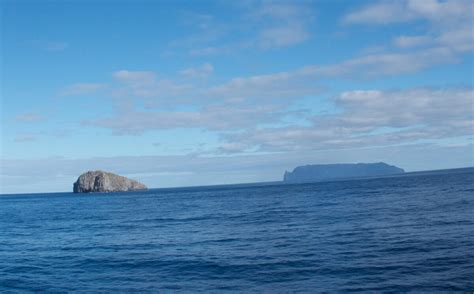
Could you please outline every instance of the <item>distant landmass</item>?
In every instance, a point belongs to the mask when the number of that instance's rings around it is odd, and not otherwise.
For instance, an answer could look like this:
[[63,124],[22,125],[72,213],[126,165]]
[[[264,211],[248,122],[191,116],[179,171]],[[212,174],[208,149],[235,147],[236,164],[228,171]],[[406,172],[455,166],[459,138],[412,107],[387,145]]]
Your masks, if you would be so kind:
[[77,180],[73,185],[73,192],[76,193],[103,192],[120,192],[142,190],[147,190],[147,187],[143,184],[131,179],[108,172],[98,170],[96,171],[89,171],[79,176]]
[[405,172],[404,170],[398,167],[386,164],[386,163],[381,162],[379,163],[368,163],[346,164],[328,164],[312,165],[298,166],[291,172],[285,172],[283,181],[287,183],[296,183],[313,182],[329,180],[344,179],[363,177],[367,177],[391,175],[400,174]]

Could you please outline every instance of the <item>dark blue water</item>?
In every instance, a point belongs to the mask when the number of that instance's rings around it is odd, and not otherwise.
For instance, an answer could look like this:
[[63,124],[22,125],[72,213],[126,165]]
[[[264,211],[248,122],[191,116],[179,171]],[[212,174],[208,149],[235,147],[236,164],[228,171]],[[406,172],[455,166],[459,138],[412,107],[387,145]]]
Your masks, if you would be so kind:
[[377,179],[292,185],[154,190],[146,192],[118,194],[49,194],[0,196],[0,292],[151,292],[164,291],[221,292],[225,290],[281,292],[348,291],[473,291],[474,285],[474,169],[460,171]]

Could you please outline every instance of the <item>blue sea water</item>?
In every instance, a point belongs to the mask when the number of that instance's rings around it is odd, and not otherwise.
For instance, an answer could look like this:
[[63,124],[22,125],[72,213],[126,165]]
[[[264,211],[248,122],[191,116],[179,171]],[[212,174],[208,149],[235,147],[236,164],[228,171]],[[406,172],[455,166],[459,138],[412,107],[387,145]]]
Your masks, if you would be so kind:
[[40,292],[44,293],[77,292],[222,292],[226,291],[249,292],[257,291],[274,292],[340,292],[353,291],[398,292],[410,291],[439,292],[450,291],[473,292],[474,285],[474,168],[431,173],[372,179],[291,185],[231,186],[150,190],[146,192],[115,194],[82,194],[62,193],[0,196],[0,292]]

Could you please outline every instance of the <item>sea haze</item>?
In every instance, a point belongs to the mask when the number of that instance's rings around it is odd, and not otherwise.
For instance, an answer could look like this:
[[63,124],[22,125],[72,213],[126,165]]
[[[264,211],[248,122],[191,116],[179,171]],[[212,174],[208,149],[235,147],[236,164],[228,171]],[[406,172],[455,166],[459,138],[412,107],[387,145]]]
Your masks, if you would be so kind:
[[353,290],[376,291],[454,291],[471,292],[474,288],[474,168],[381,178],[307,184],[205,187],[181,189],[164,189],[118,194],[79,194],[65,193],[0,196],[0,292],[133,292],[153,292],[169,290],[220,292],[225,290],[286,292],[291,291],[348,291]]

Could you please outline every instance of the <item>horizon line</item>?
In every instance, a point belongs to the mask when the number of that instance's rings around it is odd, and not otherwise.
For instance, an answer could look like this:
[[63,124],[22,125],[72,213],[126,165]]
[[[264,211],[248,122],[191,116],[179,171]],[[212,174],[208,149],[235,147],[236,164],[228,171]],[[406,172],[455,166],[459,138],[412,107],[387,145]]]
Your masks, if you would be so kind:
[[[248,186],[281,185],[294,185],[309,184],[333,182],[348,181],[366,180],[383,178],[400,177],[419,173],[438,172],[453,170],[474,169],[474,166],[467,166],[465,167],[461,167],[427,170],[410,171],[397,174],[385,175],[362,177],[352,177],[328,179],[326,180],[295,183],[291,182],[284,182],[284,180],[257,182],[238,183],[218,184],[205,185],[183,186],[158,187],[154,188],[149,188],[146,190],[141,191],[175,189],[206,188],[230,186]],[[78,194],[105,194],[116,193],[120,194],[125,193],[135,193],[140,191],[109,192],[75,193],[71,191],[57,191],[53,192],[43,192],[21,193],[0,193],[0,197],[7,196],[29,195],[46,194],[61,194],[65,193]]]

